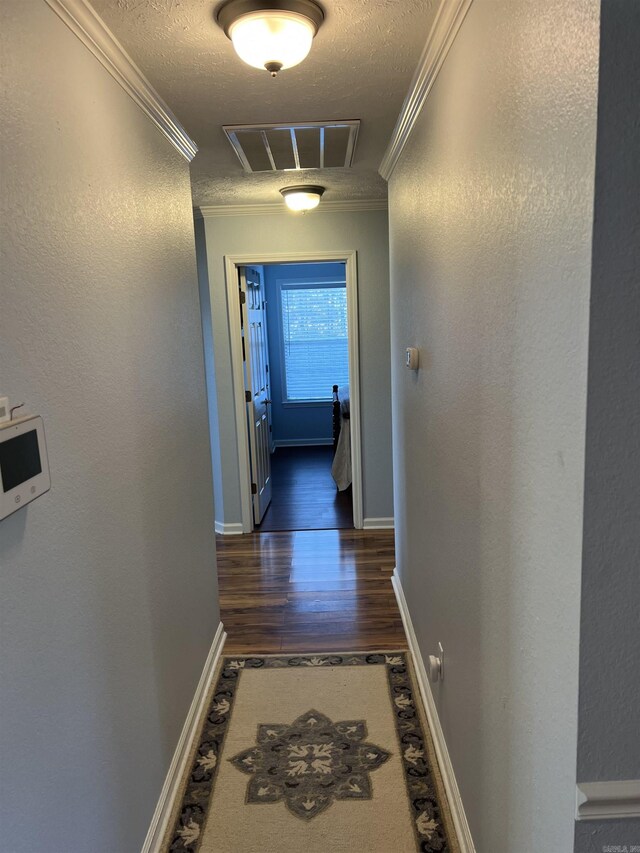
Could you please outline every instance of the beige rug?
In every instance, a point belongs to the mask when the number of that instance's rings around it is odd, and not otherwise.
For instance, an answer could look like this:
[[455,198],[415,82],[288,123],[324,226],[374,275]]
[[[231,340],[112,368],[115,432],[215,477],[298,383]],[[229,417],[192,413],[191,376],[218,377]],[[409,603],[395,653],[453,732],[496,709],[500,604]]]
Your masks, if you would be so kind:
[[429,738],[407,655],[399,652],[223,658],[178,805],[163,850],[184,853],[376,853],[401,853],[415,850],[425,853],[454,853],[459,849],[454,841]]

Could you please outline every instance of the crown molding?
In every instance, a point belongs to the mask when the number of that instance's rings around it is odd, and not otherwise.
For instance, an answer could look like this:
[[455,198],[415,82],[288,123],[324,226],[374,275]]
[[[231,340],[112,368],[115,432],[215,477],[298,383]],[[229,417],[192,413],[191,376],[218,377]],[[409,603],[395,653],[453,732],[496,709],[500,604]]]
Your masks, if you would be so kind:
[[[195,209],[195,214],[197,218],[262,215],[278,215],[295,216],[300,214],[291,213],[283,202],[270,203],[239,205],[224,205],[202,206]],[[374,199],[372,200],[333,200],[321,201],[320,206],[309,213],[313,216],[324,213],[380,211],[388,209],[388,203],[386,199]]]
[[442,0],[430,32],[396,125],[389,145],[379,168],[380,175],[388,181],[408,140],[441,68],[473,0]]
[[116,81],[149,117],[178,151],[190,162],[198,150],[196,145],[186,132],[169,108],[91,6],[84,0],[44,0],[50,7],[91,52]]
[[605,781],[585,783],[579,783],[576,788],[576,820],[612,820],[640,818],[640,780],[624,780],[622,781]]

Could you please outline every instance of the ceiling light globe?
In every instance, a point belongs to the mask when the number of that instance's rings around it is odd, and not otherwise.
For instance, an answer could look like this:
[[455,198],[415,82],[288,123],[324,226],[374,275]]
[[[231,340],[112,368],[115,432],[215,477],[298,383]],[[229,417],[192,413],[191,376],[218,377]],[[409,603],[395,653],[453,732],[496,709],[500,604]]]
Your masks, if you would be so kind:
[[315,208],[319,205],[320,197],[310,193],[298,192],[296,193],[292,193],[285,196],[285,204],[293,211],[298,212],[310,210]]
[[324,192],[324,187],[306,186],[285,188],[280,191],[284,198],[286,204],[289,209],[295,212],[306,212],[318,207],[321,198]]
[[295,66],[304,60],[310,51],[315,33],[315,27],[309,19],[295,12],[277,11],[257,11],[242,16],[229,27],[229,35],[238,56],[250,66],[261,69],[266,68],[272,73]]

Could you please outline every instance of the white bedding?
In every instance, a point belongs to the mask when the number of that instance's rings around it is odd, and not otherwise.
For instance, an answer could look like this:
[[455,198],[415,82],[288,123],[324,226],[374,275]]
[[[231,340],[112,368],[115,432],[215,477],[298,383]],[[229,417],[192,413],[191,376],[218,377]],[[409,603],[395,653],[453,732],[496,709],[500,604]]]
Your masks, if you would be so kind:
[[340,402],[341,406],[341,413],[348,417],[350,414],[350,395],[349,386],[340,386],[338,389],[338,398]]
[[340,401],[341,429],[332,466],[332,475],[339,491],[343,491],[351,485],[352,479],[351,459],[350,404],[349,391],[348,387],[340,387],[338,393],[338,397]]

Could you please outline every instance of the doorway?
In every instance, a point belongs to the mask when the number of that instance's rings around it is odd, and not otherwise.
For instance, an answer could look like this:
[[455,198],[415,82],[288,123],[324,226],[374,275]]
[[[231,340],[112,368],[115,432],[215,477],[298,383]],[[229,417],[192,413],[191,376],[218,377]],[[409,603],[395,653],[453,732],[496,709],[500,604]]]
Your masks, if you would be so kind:
[[332,255],[226,257],[226,270],[236,418],[240,449],[239,454],[243,531],[311,530],[362,527],[362,510],[356,262],[355,251]]

